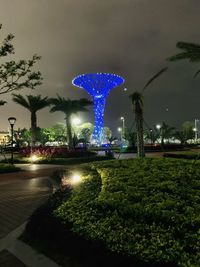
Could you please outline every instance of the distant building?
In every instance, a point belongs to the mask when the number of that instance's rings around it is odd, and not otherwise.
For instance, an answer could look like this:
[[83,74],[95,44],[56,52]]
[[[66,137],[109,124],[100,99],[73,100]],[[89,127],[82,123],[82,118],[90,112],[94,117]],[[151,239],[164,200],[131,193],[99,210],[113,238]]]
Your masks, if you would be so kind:
[[7,131],[0,131],[0,145],[4,145],[8,143],[10,135],[11,134]]

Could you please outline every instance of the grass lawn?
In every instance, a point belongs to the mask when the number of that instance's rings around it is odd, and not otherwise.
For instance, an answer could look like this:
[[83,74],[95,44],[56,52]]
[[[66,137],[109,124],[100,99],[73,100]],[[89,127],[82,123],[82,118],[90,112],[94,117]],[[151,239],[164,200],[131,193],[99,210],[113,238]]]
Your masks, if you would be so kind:
[[[27,228],[27,234],[32,236],[29,240],[37,238],[46,242],[46,251],[48,255],[50,243],[61,244],[60,250],[50,255],[60,262],[65,267],[66,258],[74,258],[84,262],[93,261],[93,266],[114,266],[200,266],[200,163],[196,161],[169,159],[155,159],[147,158],[143,159],[119,160],[93,163],[83,165],[79,171],[83,179],[81,183],[68,188],[67,193],[61,197],[57,194],[49,200],[48,204],[37,211],[30,221]],[[90,266],[82,264],[77,266]]]
[[0,163],[0,174],[3,173],[15,172],[20,170],[20,168],[16,167],[13,165],[12,164]]

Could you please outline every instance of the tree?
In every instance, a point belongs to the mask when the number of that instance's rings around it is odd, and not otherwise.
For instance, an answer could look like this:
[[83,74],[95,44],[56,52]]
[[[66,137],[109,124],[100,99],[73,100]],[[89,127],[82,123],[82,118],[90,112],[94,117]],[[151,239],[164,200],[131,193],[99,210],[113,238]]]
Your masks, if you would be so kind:
[[161,142],[161,146],[163,149],[164,145],[164,140],[167,139],[171,138],[173,134],[175,128],[166,124],[167,123],[163,122],[162,123],[160,130]]
[[103,130],[103,135],[105,140],[110,140],[108,139],[112,136],[112,132],[109,127],[104,127]]
[[71,115],[76,113],[79,112],[84,112],[88,110],[85,108],[93,103],[87,99],[84,98],[77,100],[66,99],[58,95],[57,94],[57,98],[54,98],[50,99],[50,103],[52,106],[50,112],[54,112],[59,111],[63,112],[65,115],[66,126],[67,132],[67,139],[68,145],[70,149],[74,149],[72,134]]
[[167,68],[163,68],[148,81],[143,88],[141,92],[136,91],[132,94],[130,96],[131,102],[132,100],[133,111],[135,115],[136,132],[137,136],[137,153],[138,157],[145,157],[144,146],[143,127],[143,122],[144,120],[143,115],[144,111],[143,110],[144,102],[144,98],[143,94],[147,87],[157,78],[163,73],[167,70]]
[[[41,74],[40,72],[36,72],[32,70],[35,63],[41,58],[37,55],[33,55],[32,59],[28,60],[20,60],[17,62],[13,60],[7,61],[9,62],[5,62],[0,65],[0,94],[5,94],[13,91],[22,89],[23,88],[29,88],[33,89],[37,86],[41,84],[42,79]],[[2,45],[0,47],[0,58],[3,57],[10,56],[8,55],[14,54],[14,45],[13,47],[12,41],[14,37],[14,35],[10,34],[8,34],[3,41]],[[2,24],[0,24],[0,31],[2,28]]]
[[152,128],[147,128],[145,132],[145,140],[146,140],[150,141],[152,145],[155,144],[156,140],[160,137],[160,131],[156,128],[155,124]]
[[195,134],[194,129],[193,131],[194,127],[194,126],[193,122],[187,121],[182,124],[182,129],[178,131],[177,130],[174,134],[175,138],[179,140],[183,146],[184,145],[187,144],[187,141],[194,138]]
[[128,141],[130,147],[134,147],[136,145],[137,141],[137,136],[136,132],[132,131],[132,129],[130,129],[126,128],[125,133],[125,140],[129,140]]
[[30,131],[25,128],[21,129],[18,130],[18,131],[20,134],[20,140],[19,144],[20,146],[24,144],[25,143],[27,143],[29,146],[31,143],[31,138]]
[[34,96],[32,95],[28,95],[25,97],[19,94],[13,94],[13,101],[16,103],[29,110],[31,114],[31,131],[32,145],[35,145],[37,132],[37,127],[38,129],[37,122],[37,114],[36,116],[37,111],[38,111],[48,106],[49,106],[49,104],[48,97],[46,97],[42,98],[41,95]]
[[[187,59],[191,62],[200,62],[200,44],[191,43],[185,42],[178,42],[176,45],[176,47],[182,50],[182,52],[168,58],[169,61],[175,61]],[[196,77],[200,72],[200,70],[198,70],[195,74],[194,76]]]
[[79,143],[81,143],[82,142],[86,148],[88,142],[90,141],[91,136],[93,132],[94,127],[92,123],[88,122],[81,124],[78,128],[77,135],[79,139]]
[[83,141],[83,142],[86,148],[87,142],[89,142],[92,132],[91,131],[89,128],[83,128],[81,131],[80,137],[79,140]]

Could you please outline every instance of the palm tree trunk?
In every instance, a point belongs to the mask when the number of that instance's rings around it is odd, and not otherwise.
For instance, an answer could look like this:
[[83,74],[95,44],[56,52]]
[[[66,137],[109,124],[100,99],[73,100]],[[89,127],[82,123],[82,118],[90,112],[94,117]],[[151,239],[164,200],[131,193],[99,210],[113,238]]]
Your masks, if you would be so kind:
[[34,146],[36,142],[36,135],[37,123],[37,119],[36,112],[31,112],[31,140],[32,146]]
[[74,149],[72,134],[71,124],[70,117],[71,116],[66,116],[66,122],[67,136],[67,140],[69,149]]
[[143,132],[143,114],[140,112],[136,112],[135,115],[136,126],[137,136],[137,156],[141,158],[145,157],[144,145]]

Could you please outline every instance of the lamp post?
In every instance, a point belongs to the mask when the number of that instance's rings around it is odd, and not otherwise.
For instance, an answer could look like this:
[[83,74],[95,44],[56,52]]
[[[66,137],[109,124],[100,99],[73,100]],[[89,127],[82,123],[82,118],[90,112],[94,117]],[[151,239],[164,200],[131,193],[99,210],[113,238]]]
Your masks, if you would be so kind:
[[119,126],[118,131],[120,134],[120,138],[122,141],[122,128],[120,127]]
[[13,164],[13,142],[14,130],[13,132],[14,125],[16,121],[16,118],[14,117],[9,117],[8,119],[11,129],[11,142],[12,146],[11,155],[11,164]]
[[195,135],[194,138],[194,142],[197,142],[198,136],[197,128],[196,127],[194,128],[193,129]]
[[194,124],[195,130],[195,140],[197,143],[198,135],[198,126],[199,120],[197,119],[195,119],[195,126]]
[[153,146],[153,129],[150,129],[150,134],[151,146]]
[[122,120],[122,136],[124,140],[125,132],[125,118],[123,117],[119,118]]

